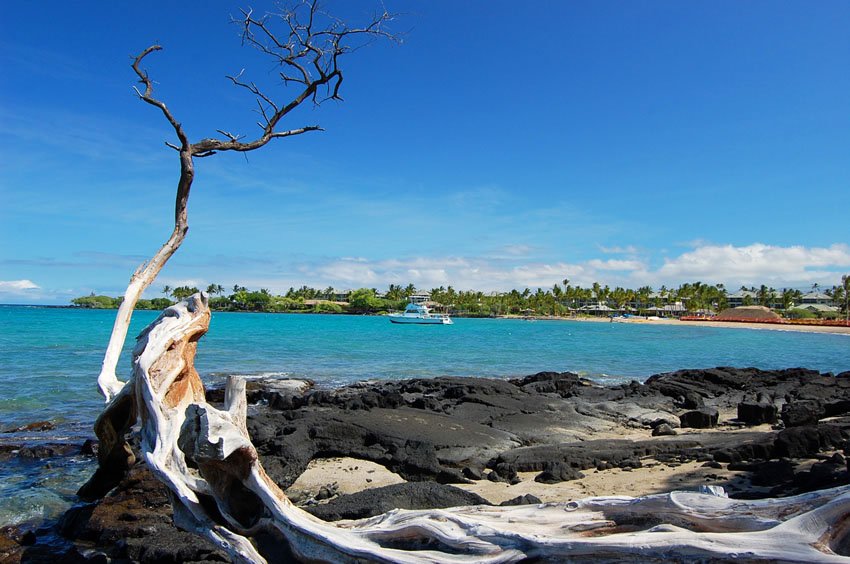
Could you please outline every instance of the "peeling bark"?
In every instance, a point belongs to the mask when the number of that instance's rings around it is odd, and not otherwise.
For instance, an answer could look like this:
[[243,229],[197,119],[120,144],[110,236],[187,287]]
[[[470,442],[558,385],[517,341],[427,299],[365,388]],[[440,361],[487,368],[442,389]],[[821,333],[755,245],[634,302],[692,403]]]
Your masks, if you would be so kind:
[[245,380],[229,378],[223,411],[205,402],[202,384],[192,364],[198,339],[207,331],[210,315],[204,294],[197,294],[166,310],[140,337],[134,353],[134,368],[130,384],[109,404],[99,420],[101,440],[108,439],[100,467],[125,464],[123,435],[138,415],[141,421],[141,450],[150,469],[171,489],[176,525],[216,541],[237,562],[266,562],[251,538],[262,532],[273,532],[297,557],[310,562],[512,562],[530,558],[577,561],[683,561],[725,559],[825,562],[847,562],[850,503],[850,488],[844,487],[780,499],[746,501],[693,492],[679,492],[641,497],[595,497],[574,502],[510,507],[475,506],[436,510],[395,510],[373,518],[328,524],[295,507],[265,472],[246,430]]

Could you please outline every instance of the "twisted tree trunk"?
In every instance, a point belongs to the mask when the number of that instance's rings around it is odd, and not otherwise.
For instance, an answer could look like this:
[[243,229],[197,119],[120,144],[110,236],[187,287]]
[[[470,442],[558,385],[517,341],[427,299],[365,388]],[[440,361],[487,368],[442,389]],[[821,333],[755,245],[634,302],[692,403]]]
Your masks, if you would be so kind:
[[[250,538],[260,532],[273,533],[300,559],[313,562],[513,562],[529,558],[556,561],[685,561],[738,558],[747,561],[846,562],[850,508],[850,488],[842,487],[781,499],[745,501],[692,492],[680,492],[642,497],[597,497],[574,502],[512,507],[475,506],[423,511],[395,510],[373,518],[328,524],[295,507],[265,472],[246,430],[245,380],[229,378],[223,411],[205,402],[203,386],[193,365],[197,342],[208,328],[210,314],[204,294],[197,294],[168,309],[143,332],[134,351],[134,368],[130,384],[108,405],[99,421],[103,452],[122,453],[127,449],[123,433],[139,418],[141,425],[141,452],[152,471],[171,490],[176,525],[212,539],[238,562],[266,562]],[[102,466],[121,459],[121,455],[101,458]]]
[[[153,82],[141,65],[146,56],[163,48],[159,45],[152,45],[135,57],[131,66],[143,89],[135,88],[136,95],[144,102],[158,109],[174,131],[179,144],[165,143],[179,153],[180,175],[177,187],[174,230],[168,240],[149,261],[139,266],[131,278],[115,320],[98,379],[98,388],[108,402],[118,395],[125,384],[117,379],[116,368],[126,337],[133,311],[144,290],[153,282],[166,263],[182,244],[188,230],[187,206],[194,175],[194,158],[204,158],[223,151],[249,152],[262,148],[274,139],[280,139],[320,130],[320,126],[312,125],[283,130],[283,122],[288,115],[307,100],[317,105],[328,99],[338,100],[343,79],[341,58],[376,38],[397,39],[383,28],[394,17],[386,12],[377,13],[364,27],[350,27],[319,9],[318,0],[304,0],[274,17],[268,14],[258,17],[250,10],[244,11],[240,21],[243,44],[253,47],[280,67],[278,74],[284,85],[295,85],[294,95],[278,99],[265,93],[253,82],[244,81],[241,74],[227,77],[234,85],[249,92],[254,96],[261,119],[258,123],[261,131],[255,138],[243,141],[243,137],[220,129],[216,130],[223,138],[205,138],[192,143],[181,124],[164,102],[154,96]],[[284,33],[277,34],[272,23],[276,18]]]

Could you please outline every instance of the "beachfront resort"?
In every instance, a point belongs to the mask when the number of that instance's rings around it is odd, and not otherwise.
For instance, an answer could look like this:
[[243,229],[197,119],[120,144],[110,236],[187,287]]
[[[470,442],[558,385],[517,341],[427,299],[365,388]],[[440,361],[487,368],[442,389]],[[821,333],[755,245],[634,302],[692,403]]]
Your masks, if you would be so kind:
[[[284,295],[276,295],[266,289],[252,290],[236,284],[229,293],[221,284],[211,284],[206,287],[211,309],[219,311],[237,311],[376,314],[403,309],[408,302],[421,303],[436,311],[464,317],[540,316],[559,317],[603,317],[623,315],[711,319],[731,309],[760,307],[771,312],[768,318],[808,321],[847,321],[850,298],[850,275],[844,275],[834,286],[823,288],[816,284],[809,289],[791,288],[776,289],[767,285],[744,287],[731,291],[722,284],[686,283],[674,288],[663,286],[656,290],[648,286],[632,289],[595,283],[588,287],[573,285],[566,279],[550,288],[512,290],[505,292],[459,291],[450,286],[421,291],[411,284],[405,286],[390,284],[384,292],[373,287],[353,290],[317,289],[308,287],[290,288]],[[140,300],[136,309],[161,309],[197,292],[199,288],[186,286],[174,288],[165,285],[162,290],[164,297]],[[72,299],[73,305],[86,308],[117,308],[122,298],[93,295]]]

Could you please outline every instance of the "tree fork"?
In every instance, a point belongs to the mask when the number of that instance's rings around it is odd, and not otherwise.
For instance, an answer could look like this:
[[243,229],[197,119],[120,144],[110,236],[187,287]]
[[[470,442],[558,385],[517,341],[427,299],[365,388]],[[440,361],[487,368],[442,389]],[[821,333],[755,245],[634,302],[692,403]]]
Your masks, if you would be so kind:
[[[339,63],[341,55],[357,50],[347,43],[362,39],[366,41],[377,37],[397,39],[382,28],[393,16],[383,11],[362,28],[349,28],[339,21],[328,16],[325,27],[317,25],[318,0],[309,0],[279,15],[284,24],[285,34],[277,37],[268,23],[270,17],[254,18],[252,11],[244,11],[241,22],[243,43],[276,61],[284,70],[279,73],[285,85],[296,84],[300,89],[290,99],[276,102],[253,83],[242,82],[240,75],[227,77],[235,86],[248,90],[254,97],[263,120],[259,125],[262,131],[256,139],[243,142],[240,137],[221,129],[216,129],[225,139],[204,138],[192,144],[183,127],[163,101],[155,97],[153,83],[141,64],[149,54],[163,49],[161,45],[151,45],[134,58],[131,66],[143,88],[134,87],[135,94],[143,101],[159,109],[176,134],[179,144],[165,143],[179,153],[180,173],[175,204],[175,226],[170,237],[150,260],[137,268],[131,278],[118,311],[97,381],[99,390],[109,403],[125,385],[116,376],[117,365],[127,334],[133,311],[144,290],[151,285],[167,262],[181,245],[188,231],[187,205],[194,176],[194,158],[207,157],[223,151],[247,152],[261,148],[273,140],[321,130],[320,126],[312,125],[278,131],[279,124],[290,112],[308,100],[321,104],[318,94],[323,89],[329,93],[326,99],[338,99],[343,76]],[[299,12],[307,12],[307,25],[299,22]]]

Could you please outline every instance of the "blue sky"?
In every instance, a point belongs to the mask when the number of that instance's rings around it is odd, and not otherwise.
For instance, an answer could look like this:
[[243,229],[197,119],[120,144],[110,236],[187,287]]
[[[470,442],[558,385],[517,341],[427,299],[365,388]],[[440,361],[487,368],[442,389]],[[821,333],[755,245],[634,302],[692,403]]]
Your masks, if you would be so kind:
[[[390,283],[492,290],[551,285],[568,277],[574,284],[673,285],[686,281],[804,287],[835,284],[850,268],[850,72],[850,6],[845,2],[620,2],[386,1],[388,10],[404,13],[392,26],[405,37],[402,44],[379,43],[354,53],[345,64],[344,102],[299,108],[285,127],[320,124],[326,131],[281,140],[249,155],[221,155],[199,160],[189,208],[190,235],[146,296],[154,297],[165,284],[236,284],[282,292],[291,286],[384,287]],[[235,2],[84,3],[50,2],[5,4],[0,31],[0,130],[5,140],[0,159],[0,303],[61,303],[90,292],[121,295],[131,273],[170,233],[178,162],[163,141],[174,139],[166,121],[134,96],[130,56],[156,42],[165,48],[145,59],[159,98],[168,104],[194,141],[214,135],[216,129],[256,134],[253,99],[223,78],[244,68],[247,76],[280,93],[271,64],[239,45],[238,28],[227,21],[241,6]],[[372,11],[372,3],[326,2],[328,10],[356,21]]]

